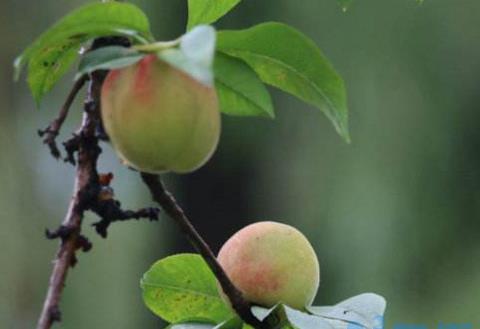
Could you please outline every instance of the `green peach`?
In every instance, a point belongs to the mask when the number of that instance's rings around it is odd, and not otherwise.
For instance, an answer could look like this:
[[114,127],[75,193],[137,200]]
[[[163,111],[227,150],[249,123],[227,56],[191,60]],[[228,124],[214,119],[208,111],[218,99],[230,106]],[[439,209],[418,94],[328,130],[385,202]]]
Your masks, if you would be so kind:
[[311,304],[319,287],[320,277],[320,269],[318,259],[311,245],[304,235],[296,229],[288,225],[269,221],[252,224],[235,233],[223,246],[218,255],[218,261],[234,284],[243,294],[245,298],[252,303],[267,307],[271,307],[279,303],[285,304],[293,308],[302,309]]
[[153,55],[149,55],[134,65],[109,72],[102,87],[101,96],[101,114],[105,129],[116,151],[125,164],[141,171],[152,173],[159,173],[169,171],[183,173],[192,171],[203,165],[212,155],[218,143],[220,132],[220,117],[218,101],[214,87],[205,85]]

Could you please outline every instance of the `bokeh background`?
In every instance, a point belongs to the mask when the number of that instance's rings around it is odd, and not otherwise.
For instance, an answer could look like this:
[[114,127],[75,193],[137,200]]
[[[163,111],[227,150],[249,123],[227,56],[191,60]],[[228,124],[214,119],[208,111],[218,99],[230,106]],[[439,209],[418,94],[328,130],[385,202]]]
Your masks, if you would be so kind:
[[[418,323],[434,329],[441,323],[471,323],[475,329],[480,323],[480,110],[480,2],[476,0],[427,0],[420,6],[413,0],[364,0],[354,2],[345,14],[334,0],[246,0],[216,26],[220,28],[242,28],[264,21],[283,21],[298,28],[315,40],[347,82],[353,143],[346,146],[320,112],[284,94],[272,91],[277,112],[276,120],[223,117],[223,137],[214,158],[202,169],[190,175],[166,177],[169,184],[201,232],[216,251],[231,234],[249,222],[268,219],[292,223],[308,236],[321,259],[322,283],[316,304],[331,304],[358,293],[372,291],[384,295],[389,302],[386,317],[387,329],[399,323]],[[72,188],[73,168],[53,160],[37,136],[36,129],[44,127],[59,108],[69,88],[72,76],[67,77],[36,110],[25,83],[12,83],[12,59],[42,31],[62,15],[87,1],[23,0],[1,0],[0,5],[1,62],[0,71],[0,327],[11,329],[34,328],[42,304],[57,243],[45,240],[43,229],[56,227],[64,215]],[[96,219],[88,214],[84,230],[95,246],[89,254],[79,254],[79,264],[69,275],[62,305],[64,321],[58,328],[73,329],[96,328],[161,328],[161,322],[142,305],[139,279],[152,262],[171,253],[191,250],[172,222],[163,217],[158,223],[134,222],[114,224],[106,241],[96,236],[89,224]],[[186,0],[144,0],[135,2],[149,14],[158,40],[172,39],[182,33],[186,18]],[[115,172],[114,188],[126,207],[136,208],[152,203],[136,174],[120,166],[109,146],[105,145],[101,169]],[[61,136],[65,139],[79,122],[81,102],[77,102]]]

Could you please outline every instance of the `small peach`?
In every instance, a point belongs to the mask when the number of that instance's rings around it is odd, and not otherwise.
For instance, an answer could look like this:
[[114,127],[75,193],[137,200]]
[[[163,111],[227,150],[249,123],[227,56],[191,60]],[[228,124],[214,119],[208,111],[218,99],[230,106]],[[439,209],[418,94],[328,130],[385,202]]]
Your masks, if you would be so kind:
[[282,303],[297,309],[303,309],[311,304],[319,287],[320,271],[318,259],[311,245],[303,234],[291,226],[275,222],[266,221],[252,224],[235,233],[223,246],[218,255],[218,260],[233,283],[243,294],[248,301],[262,306],[269,307]]
[[190,76],[153,55],[148,55],[137,64],[110,72],[103,85],[101,93],[101,113],[105,129],[118,155],[127,165],[144,172],[157,173],[168,171],[183,173],[192,171],[203,165],[211,156],[218,143],[220,131],[220,116],[217,96],[214,87],[203,84]]

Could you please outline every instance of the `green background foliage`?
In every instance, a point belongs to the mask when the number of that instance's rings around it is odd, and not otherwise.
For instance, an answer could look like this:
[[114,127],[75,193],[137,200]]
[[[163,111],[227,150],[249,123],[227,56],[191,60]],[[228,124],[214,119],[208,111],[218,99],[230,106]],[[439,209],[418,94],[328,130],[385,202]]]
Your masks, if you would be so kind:
[[[421,322],[433,329],[440,322],[470,322],[479,326],[480,265],[479,260],[480,177],[478,92],[480,64],[479,2],[470,0],[455,2],[444,0],[426,1],[420,6],[414,1],[353,1],[345,14],[333,0],[244,0],[235,10],[218,23],[219,28],[242,29],[264,21],[280,21],[290,24],[312,38],[322,49],[346,82],[349,99],[352,145],[344,144],[320,113],[290,96],[272,91],[276,120],[224,117],[223,137],[218,152],[205,168],[189,176],[169,176],[168,180],[200,230],[216,249],[235,231],[250,221],[270,219],[287,221],[305,232],[318,252],[322,266],[322,283],[316,304],[331,304],[365,291],[376,291],[388,299],[387,324]],[[55,227],[63,216],[72,186],[73,169],[53,161],[36,136],[35,130],[45,125],[63,101],[73,75],[66,77],[42,103],[42,111],[37,111],[25,84],[12,84],[11,62],[38,34],[67,12],[86,2],[78,0],[66,2],[53,1],[7,0],[0,2],[0,31],[4,45],[0,58],[0,187],[0,323],[7,328],[32,328],[41,307],[56,245],[41,236],[45,227]],[[93,239],[94,249],[87,255],[79,254],[79,263],[69,277],[62,305],[65,329],[100,328],[148,328],[160,326],[159,319],[144,307],[138,280],[154,261],[173,252],[190,250],[172,222],[164,219],[157,223],[121,223],[113,226],[106,241],[96,237],[87,224],[84,231]],[[172,39],[183,33],[186,22],[186,2],[175,0],[134,0],[152,18],[152,30],[158,39]],[[126,206],[135,208],[151,202],[137,175],[120,166],[109,148],[105,147],[101,170],[115,170],[114,188]],[[79,118],[78,109],[64,128],[63,138],[76,128]],[[86,223],[92,222],[94,216],[88,215]]]

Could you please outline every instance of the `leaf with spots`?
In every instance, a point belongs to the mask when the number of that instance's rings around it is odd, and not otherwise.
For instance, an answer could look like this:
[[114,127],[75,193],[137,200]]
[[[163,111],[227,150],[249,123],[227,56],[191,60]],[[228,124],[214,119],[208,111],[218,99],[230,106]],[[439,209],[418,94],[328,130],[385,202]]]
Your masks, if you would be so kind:
[[231,318],[234,314],[221,298],[218,291],[216,279],[205,262],[198,254],[180,254],[165,258],[155,263],[144,275],[141,281],[144,302],[151,311],[166,321],[172,323],[191,321],[210,322],[219,323]]
[[128,37],[137,42],[146,42],[153,39],[150,31],[148,19],[140,9],[132,4],[111,2],[89,4],[79,8],[64,17],[40,36],[16,59],[14,64],[15,72],[15,78],[18,78],[23,67],[28,64],[28,76],[27,80],[33,96],[38,104],[41,99],[55,84],[61,78],[78,56],[78,52],[82,44],[94,38],[111,35]]

